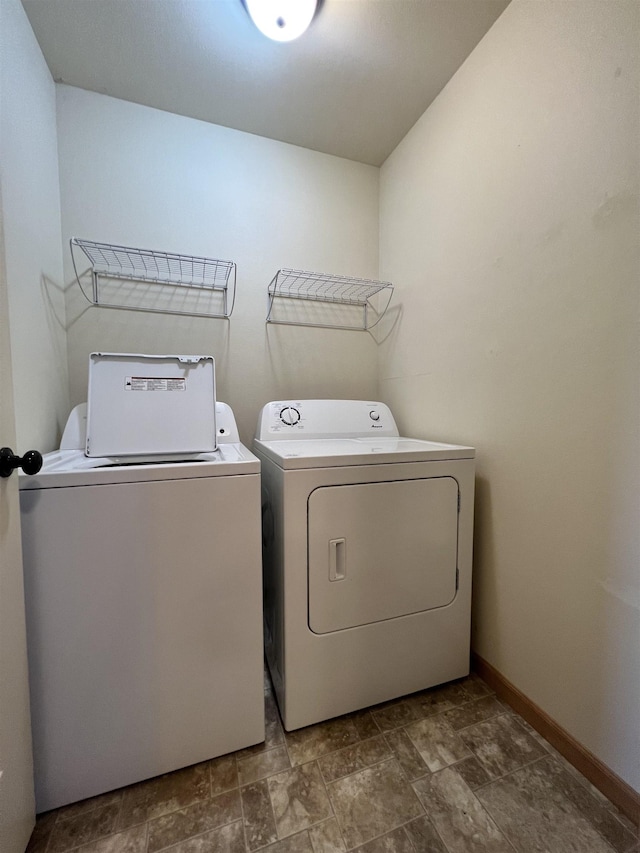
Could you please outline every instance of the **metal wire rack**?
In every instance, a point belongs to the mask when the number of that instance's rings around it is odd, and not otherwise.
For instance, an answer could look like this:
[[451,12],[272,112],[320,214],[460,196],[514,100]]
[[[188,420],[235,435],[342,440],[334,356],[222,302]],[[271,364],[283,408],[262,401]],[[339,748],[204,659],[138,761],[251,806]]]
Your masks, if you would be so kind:
[[[392,283],[289,269],[280,269],[268,285],[269,307],[266,322],[287,325],[304,325],[317,327],[366,331],[378,323],[388,308],[393,292]],[[337,309],[314,314],[313,309],[305,314],[298,312],[296,316],[285,311],[277,315],[277,305],[280,300],[302,300],[307,303],[327,303]]]
[[[236,266],[234,262],[96,242],[73,237],[70,241],[71,256],[77,281],[85,297],[93,304],[104,307],[165,313],[173,313],[222,318],[230,318],[235,300]],[[75,252],[81,250],[90,262],[91,290],[90,296],[78,272]]]

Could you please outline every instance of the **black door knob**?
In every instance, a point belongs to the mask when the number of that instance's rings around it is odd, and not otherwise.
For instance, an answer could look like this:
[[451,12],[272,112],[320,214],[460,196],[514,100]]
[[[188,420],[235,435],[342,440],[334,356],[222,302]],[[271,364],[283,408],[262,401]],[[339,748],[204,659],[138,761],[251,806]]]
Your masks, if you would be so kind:
[[43,463],[43,457],[38,451],[32,450],[26,452],[22,458],[14,454],[11,448],[4,447],[0,449],[0,477],[9,477],[15,469],[21,467],[26,475],[33,475],[39,472]]

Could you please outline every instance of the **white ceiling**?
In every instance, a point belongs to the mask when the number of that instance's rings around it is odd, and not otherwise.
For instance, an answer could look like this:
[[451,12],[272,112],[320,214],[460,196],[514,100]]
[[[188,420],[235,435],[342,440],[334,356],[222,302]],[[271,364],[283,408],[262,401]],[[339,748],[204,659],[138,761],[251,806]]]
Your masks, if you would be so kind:
[[260,35],[249,19],[240,0],[22,0],[54,79],[71,85],[373,165],[380,165],[430,104],[508,4],[508,0],[325,0],[307,33],[292,43],[275,43]]

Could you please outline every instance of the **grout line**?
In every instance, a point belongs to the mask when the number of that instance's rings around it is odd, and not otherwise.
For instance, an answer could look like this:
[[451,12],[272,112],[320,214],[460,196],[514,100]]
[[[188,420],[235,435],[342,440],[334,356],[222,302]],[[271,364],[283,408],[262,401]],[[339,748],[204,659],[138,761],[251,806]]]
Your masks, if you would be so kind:
[[[274,829],[277,842],[280,838],[276,816],[276,815],[270,788],[268,781],[269,777],[264,780],[266,786],[267,794],[269,802],[274,823]],[[277,843],[275,842],[269,842],[272,843]]]
[[[496,782],[502,781],[523,769],[553,756],[543,755],[529,761],[512,770],[506,772],[501,775],[494,778],[490,778],[487,782],[483,782],[474,789],[474,792],[483,789]],[[474,753],[474,757],[478,760],[477,757]],[[480,761],[481,766],[486,770],[482,764]]]
[[53,822],[51,829],[48,834],[42,853],[47,853],[52,835],[57,822],[57,815],[56,818]]
[[318,769],[324,790],[331,809],[332,814],[337,826],[340,837],[342,840],[346,851],[347,849],[346,840],[343,833],[334,808],[333,802],[329,793],[328,784],[324,778],[319,763],[317,763]]
[[397,757],[393,753],[370,764],[367,764],[350,772],[331,780],[325,780],[320,768],[320,772],[325,786],[345,779],[369,769],[371,769],[389,761],[393,760],[397,761]]
[[[238,790],[240,800],[240,804],[242,827],[242,831],[244,842],[244,850],[248,853],[249,849],[249,846],[247,838],[247,829],[245,817],[244,806],[242,794],[242,789],[239,785]],[[238,780],[239,782],[239,775]]]
[[[481,812],[485,813],[493,826],[504,839],[510,849],[514,851],[514,853],[518,853],[514,845],[503,830],[498,822],[494,818],[490,811],[485,806],[476,795],[476,790],[472,790],[466,781],[460,777],[462,782],[476,802]],[[447,767],[435,772],[439,773],[446,769],[454,769],[454,765],[448,765]],[[450,849],[440,834],[438,833],[439,837],[441,838],[446,849]],[[438,831],[434,824],[437,833]]]
[[[175,842],[165,847],[158,848],[154,853],[165,853],[195,839],[201,838],[210,833],[241,822],[241,820],[236,818],[236,819],[220,825],[209,828],[201,832]],[[147,834],[147,851],[148,849],[148,836]]]
[[309,833],[309,837],[313,852],[316,853],[316,849],[311,836],[311,830],[325,825],[333,821],[335,821],[339,836],[346,851],[346,843],[336,816],[335,814],[330,817],[322,820],[314,824],[307,828],[307,832]]
[[[376,840],[383,838],[387,835],[399,829],[404,829],[411,823],[424,817],[428,818],[431,823],[431,820],[423,805],[417,797],[414,790],[413,792],[418,800],[419,804],[423,809],[423,814],[413,817],[406,821],[386,830],[378,835],[371,838],[354,847],[348,848],[345,842],[347,853],[357,853],[364,846]],[[415,848],[411,839],[408,839],[414,850]]]
[[[476,795],[476,791],[470,791],[478,803],[480,807],[487,815],[493,824],[504,838],[506,842],[514,851],[514,853],[518,853],[514,843],[511,842],[511,840],[494,817],[490,810],[484,805]],[[529,763],[532,764],[536,762],[534,761]]]

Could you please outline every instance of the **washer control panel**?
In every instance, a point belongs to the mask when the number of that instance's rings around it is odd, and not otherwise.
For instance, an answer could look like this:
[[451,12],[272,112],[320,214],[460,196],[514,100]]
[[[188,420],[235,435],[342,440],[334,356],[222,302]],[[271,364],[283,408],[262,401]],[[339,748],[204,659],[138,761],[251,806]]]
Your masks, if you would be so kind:
[[319,438],[360,438],[375,435],[397,437],[398,433],[394,419],[388,407],[381,402],[342,400],[286,400],[284,401],[273,401],[264,406],[259,419],[256,437],[260,440]]

